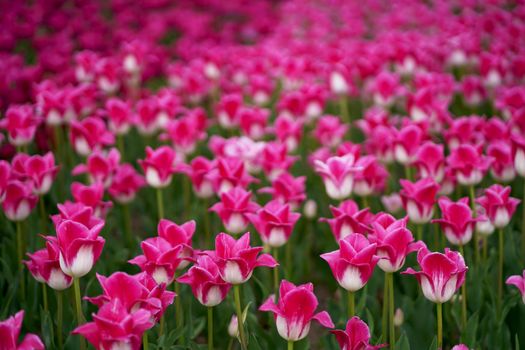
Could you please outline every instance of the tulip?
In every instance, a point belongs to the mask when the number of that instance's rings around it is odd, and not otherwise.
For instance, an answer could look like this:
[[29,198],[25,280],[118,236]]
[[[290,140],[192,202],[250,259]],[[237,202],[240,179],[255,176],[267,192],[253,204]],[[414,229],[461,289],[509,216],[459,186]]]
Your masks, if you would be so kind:
[[22,326],[24,315],[24,310],[22,310],[5,320],[0,322],[0,348],[8,350],[44,350],[45,346],[38,336],[34,334],[26,334],[23,339],[19,344],[18,340]]
[[29,260],[24,262],[35,279],[39,282],[44,283],[53,289],[59,291],[65,290],[71,286],[73,279],[70,275],[65,274],[61,269],[59,259],[60,253],[56,242],[52,241],[48,241],[46,244],[46,248],[39,250],[32,254],[27,253]]
[[266,131],[266,127],[270,112],[268,109],[253,107],[243,107],[238,110],[239,125],[242,132],[247,136],[254,140],[258,140],[262,138]]
[[462,344],[458,344],[458,345],[453,346],[451,350],[470,350],[467,345]]
[[403,179],[399,180],[403,189],[398,193],[400,193],[404,208],[410,220],[417,225],[417,239],[422,240],[422,224],[429,222],[433,216],[434,211],[434,207],[436,200],[435,198],[440,186],[431,178],[424,178],[414,183]]
[[318,305],[318,301],[313,291],[313,284],[311,283],[296,286],[290,282],[283,280],[280,285],[278,303],[276,304],[272,295],[260,306],[259,311],[265,311],[272,312],[275,318],[277,330],[280,336],[289,342],[288,350],[290,347],[290,343],[293,348],[293,343],[306,337],[309,333],[311,321],[316,319],[322,326],[333,329],[334,325],[329,315],[326,311],[315,313]]
[[137,193],[146,183],[144,177],[137,172],[131,164],[122,164],[117,167],[114,173],[108,192],[115,200],[117,202],[123,205],[128,204],[133,201]]
[[31,184],[24,183],[17,180],[10,180],[5,187],[5,196],[2,203],[2,207],[7,218],[12,221],[21,222],[27,218],[36,204],[38,199],[33,193],[32,186]]
[[388,212],[392,214],[396,214],[397,213],[403,209],[403,205],[401,197],[398,193],[392,193],[389,195],[385,195],[381,196],[381,202],[382,204]]
[[508,285],[512,285],[518,288],[519,291],[521,295],[523,303],[525,304],[525,269],[522,274],[522,276],[518,275],[514,275],[507,278],[506,283]]
[[36,195],[41,196],[48,193],[57,174],[59,167],[55,165],[55,159],[53,153],[49,152],[44,155],[45,156],[35,155],[29,156],[23,153],[19,153],[14,157],[12,162],[13,166],[13,174],[21,177],[22,178],[28,178],[32,184],[32,190]]
[[287,172],[283,172],[272,181],[272,186],[259,189],[258,193],[267,193],[271,195],[273,199],[285,204],[289,204],[291,209],[296,210],[306,197],[305,192],[305,188],[306,176],[301,176],[296,178]]
[[375,156],[365,156],[359,158],[356,163],[356,166],[363,169],[355,174],[354,191],[358,196],[362,196],[366,205],[366,197],[370,196],[371,194],[383,191],[388,177],[388,173],[384,167],[377,160]]
[[343,239],[353,233],[359,233],[366,234],[369,230],[369,225],[372,221],[374,215],[370,213],[369,208],[359,209],[358,205],[352,200],[345,200],[338,207],[330,206],[330,209],[334,218],[331,219],[327,218],[320,218],[319,221],[328,223],[336,241]]
[[6,195],[6,189],[10,179],[11,175],[11,167],[8,161],[0,160],[0,203],[1,205],[4,200]]
[[157,132],[159,128],[159,103],[157,98],[151,97],[149,98],[144,98],[139,100],[136,105],[136,113],[135,124],[141,136],[147,137],[151,136]]
[[251,196],[251,192],[246,191],[240,187],[235,187],[221,194],[221,202],[215,204],[208,210],[215,212],[221,219],[227,231],[233,234],[238,234],[244,231],[249,223],[248,213],[254,213],[259,209],[259,205],[254,202],[250,201]]
[[237,186],[245,188],[251,183],[255,181],[246,171],[244,162],[237,158],[218,158],[216,166],[209,174],[209,178],[212,182],[213,189],[219,196]]
[[106,101],[105,108],[108,118],[108,125],[111,131],[115,133],[118,137],[127,133],[128,133],[132,123],[133,115],[130,107],[128,103],[124,101],[120,100],[116,98],[111,98]]
[[370,340],[371,336],[368,325],[358,317],[355,316],[348,320],[345,330],[331,330],[330,332],[336,336],[337,341],[339,345],[342,350],[374,350],[382,348],[388,346],[385,344],[374,346],[370,345]]
[[465,197],[456,202],[451,201],[448,197],[443,197],[438,200],[438,202],[443,218],[432,220],[433,223],[438,223],[441,227],[446,237],[451,244],[463,246],[471,240],[475,225],[479,221],[484,220],[483,217],[474,218],[469,203],[469,198]]
[[438,343],[438,348],[442,348],[442,303],[447,302],[461,286],[465,281],[465,276],[468,268],[465,264],[463,256],[458,253],[445,248],[445,253],[431,252],[425,247],[419,250],[417,259],[422,271],[416,271],[410,268],[401,273],[415,275],[421,286],[424,296],[431,301],[437,304],[437,322],[438,328],[437,335]]
[[288,152],[292,152],[296,150],[301,140],[303,131],[303,124],[302,120],[297,120],[292,117],[285,114],[280,114],[276,119],[274,125],[274,130],[278,141],[286,145]]
[[[161,135],[161,140],[170,140],[174,146],[177,152],[183,155],[188,155],[194,152],[197,142],[206,136],[201,124],[205,126],[207,117],[204,110],[198,107],[197,109],[189,111],[181,117],[175,120],[170,120],[165,127],[166,133]],[[202,118],[205,122],[200,122]]]
[[331,148],[336,147],[341,143],[349,127],[347,124],[341,122],[341,120],[338,116],[325,115],[318,120],[317,125],[312,135],[319,141],[322,146]]
[[85,338],[98,350],[109,349],[122,349],[139,350],[141,347],[141,338],[146,330],[152,328],[154,324],[151,320],[152,317],[150,312],[144,309],[139,309],[133,312],[128,311],[121,300],[116,298],[103,305],[93,317],[94,321],[86,323],[73,330],[72,334],[78,334]]
[[138,160],[144,172],[146,181],[148,185],[157,189],[164,188],[168,186],[171,182],[173,173],[178,169],[175,167],[176,155],[172,148],[166,146],[162,146],[154,150],[148,146],[146,149],[146,158],[143,160]]
[[270,181],[274,180],[280,175],[289,171],[289,169],[298,158],[287,155],[287,150],[286,145],[275,142],[268,142],[264,147],[261,153],[260,158],[260,163],[265,174]]
[[30,143],[34,138],[37,127],[41,121],[34,115],[33,107],[30,105],[12,105],[7,110],[4,118],[0,122],[0,128],[5,129],[7,132],[10,143],[17,147],[24,146]]
[[447,158],[447,163],[450,168],[454,170],[458,182],[463,185],[468,186],[474,186],[481,182],[486,171],[491,163],[490,159],[482,155],[482,150],[480,147],[476,147],[469,144],[460,144],[457,148],[453,149],[451,153]]
[[496,141],[489,144],[487,148],[487,156],[492,159],[491,169],[490,170],[493,178],[497,181],[506,183],[512,181],[516,176],[516,172],[514,166],[514,162],[512,156],[512,147],[508,141]]
[[106,125],[101,119],[94,117],[89,117],[79,121],[74,121],[71,123],[70,136],[70,141],[75,151],[82,156],[87,156],[95,150],[114,143],[114,135],[106,129]]
[[217,105],[216,110],[218,121],[221,126],[225,129],[231,129],[235,127],[238,123],[238,113],[241,108],[242,104],[242,96],[239,94],[232,94],[223,96]]
[[394,144],[394,154],[395,158],[398,162],[406,167],[410,166],[417,158],[417,154],[420,145],[423,140],[424,136],[422,131],[420,127],[414,124],[411,124],[404,127],[397,133],[396,140]]
[[375,267],[379,259],[376,255],[377,244],[371,242],[363,235],[359,233],[353,233],[344,238],[339,241],[340,249],[329,253],[322,254],[321,258],[325,260],[329,265],[335,278],[341,287],[348,292],[348,311],[349,317],[354,316],[354,293],[364,287],[370,278]]
[[73,182],[71,186],[71,192],[73,197],[75,201],[83,204],[92,208],[94,215],[101,218],[105,216],[108,210],[112,207],[113,203],[110,201],[103,201],[104,193],[104,186],[100,183],[95,183],[91,185],[87,186],[77,182]]
[[521,225],[522,233],[522,250],[525,254],[525,137],[521,136],[519,133],[515,133],[512,137],[512,149],[514,160],[514,167],[517,174],[524,179],[522,207],[522,221]]
[[59,213],[51,217],[56,230],[61,223],[65,221],[73,221],[81,224],[85,226],[89,229],[91,229],[100,224],[103,224],[104,220],[97,217],[93,214],[93,208],[86,205],[82,203],[75,203],[67,201],[63,204],[58,204],[57,206]]
[[189,177],[193,185],[193,190],[196,196],[204,199],[211,198],[214,194],[213,190],[212,183],[208,177],[208,173],[210,172],[213,167],[213,162],[202,156],[197,156],[190,162],[189,166],[183,166],[181,170],[184,173]]
[[439,145],[429,141],[420,146],[417,152],[414,164],[418,168],[420,177],[425,178],[429,177],[434,179],[436,183],[441,183],[445,176],[445,166],[444,149],[443,145]]
[[355,173],[363,169],[361,169],[355,165],[355,157],[350,154],[340,157],[331,157],[325,162],[318,160],[315,161],[315,170],[322,176],[327,193],[330,198],[337,200],[341,200],[350,196],[353,190]]
[[113,148],[106,154],[105,154],[100,151],[95,151],[88,156],[86,164],[78,164],[72,171],[73,175],[87,174],[91,183],[101,183],[104,188],[108,188],[112,183],[113,179],[118,168],[121,157],[120,153],[117,149]]

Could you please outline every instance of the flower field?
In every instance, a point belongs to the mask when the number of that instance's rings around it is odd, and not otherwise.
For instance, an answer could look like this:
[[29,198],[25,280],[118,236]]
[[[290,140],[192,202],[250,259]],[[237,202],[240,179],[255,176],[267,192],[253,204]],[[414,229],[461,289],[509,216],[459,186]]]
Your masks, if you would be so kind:
[[506,0],[363,0],[144,0],[0,1],[0,261],[0,350],[85,349],[111,350],[204,349],[482,350],[525,350],[525,2]]

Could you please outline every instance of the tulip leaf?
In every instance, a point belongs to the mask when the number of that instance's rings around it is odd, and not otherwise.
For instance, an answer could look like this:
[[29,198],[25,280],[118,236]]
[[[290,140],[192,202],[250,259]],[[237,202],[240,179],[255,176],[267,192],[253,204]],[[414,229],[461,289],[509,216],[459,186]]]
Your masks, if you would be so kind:
[[405,332],[403,332],[397,341],[395,345],[395,349],[398,350],[410,350],[410,344]]
[[468,320],[466,328],[464,332],[462,332],[462,341],[468,346],[472,348],[474,348],[476,340],[476,335],[478,327],[479,321],[479,312],[477,311]]

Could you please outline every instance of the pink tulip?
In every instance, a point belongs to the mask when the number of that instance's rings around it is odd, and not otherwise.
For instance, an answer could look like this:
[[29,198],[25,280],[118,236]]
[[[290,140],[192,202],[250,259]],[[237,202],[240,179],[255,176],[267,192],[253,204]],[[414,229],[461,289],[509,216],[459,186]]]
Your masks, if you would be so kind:
[[514,166],[517,174],[522,177],[525,177],[525,137],[515,133],[512,137],[512,146]]
[[133,115],[130,106],[127,102],[120,100],[116,98],[111,98],[106,101],[105,108],[108,118],[108,125],[111,131],[118,135],[122,135],[127,134],[132,124],[133,120]]
[[263,243],[267,244],[271,247],[278,247],[282,246],[287,242],[291,235],[295,224],[299,218],[300,214],[291,212],[289,205],[280,203],[279,201],[274,200],[269,202],[255,213],[248,213],[247,215],[261,237]]
[[342,141],[349,127],[347,124],[343,123],[339,117],[330,115],[325,115],[327,116],[323,116],[318,120],[317,125],[313,133],[314,137],[319,141],[322,146],[327,147],[335,147],[339,145]]
[[449,129],[445,130],[444,135],[448,146],[450,150],[454,150],[463,144],[476,144],[482,141],[482,134],[481,129],[483,125],[483,119],[477,116],[471,116],[467,117],[462,117],[454,119],[449,127]]
[[146,149],[146,159],[138,161],[144,172],[146,181],[149,186],[156,188],[166,188],[171,182],[173,173],[176,171],[175,165],[176,157],[175,153],[172,148],[166,146],[162,146],[154,150],[148,146]]
[[101,119],[94,117],[89,117],[79,121],[74,121],[71,123],[70,136],[70,141],[75,151],[82,156],[87,156],[96,149],[101,149],[102,147],[110,145],[114,143],[114,135],[108,131],[105,124]]
[[513,285],[518,288],[518,289],[520,293],[524,304],[525,304],[525,269],[522,274],[522,276],[518,275],[514,275],[507,278],[506,283],[506,284],[511,285]]
[[357,291],[362,288],[367,283],[371,276],[375,266],[380,258],[375,255],[377,244],[371,242],[363,235],[359,233],[354,233],[339,241],[340,249],[329,253],[322,254],[321,258],[328,262],[334,276],[341,287],[348,291],[353,292]]
[[445,167],[444,146],[440,144],[439,145],[429,141],[420,146],[417,152],[414,163],[418,170],[420,178],[425,178],[429,177],[434,179],[436,183],[441,183],[445,175]]
[[416,271],[410,268],[401,273],[415,275],[419,282],[424,295],[426,298],[435,303],[444,303],[451,299],[454,294],[461,286],[465,281],[465,276],[468,268],[465,264],[464,259],[460,254],[445,247],[445,253],[431,252],[425,247],[419,249],[417,259],[422,271]]
[[226,297],[231,287],[231,285],[225,282],[220,275],[219,268],[212,258],[206,255],[203,255],[198,257],[196,264],[191,267],[187,273],[177,279],[177,282],[190,285],[194,295],[201,304],[208,307],[212,307],[221,303]]
[[227,231],[233,234],[238,234],[245,230],[250,221],[247,214],[256,212],[259,208],[258,204],[250,200],[252,195],[251,192],[246,191],[240,187],[235,187],[221,194],[221,202],[215,204],[208,210],[215,212],[221,219]]
[[10,179],[11,175],[11,167],[8,161],[0,160],[0,204],[4,201],[6,194],[6,189]]
[[144,136],[150,136],[154,134],[158,131],[159,127],[159,104],[157,99],[153,97],[148,98],[144,98],[138,101],[136,105],[136,113],[135,124],[140,134]]
[[209,178],[212,182],[213,188],[218,195],[222,195],[224,193],[237,186],[245,188],[251,183],[255,181],[255,179],[249,175],[246,171],[244,162],[237,158],[219,158],[217,161],[216,166],[209,174]]
[[322,176],[328,196],[333,199],[338,200],[344,199],[350,196],[353,190],[355,174],[362,169],[355,165],[355,159],[353,155],[349,154],[341,157],[331,157],[325,162],[318,160],[315,161],[315,170]]
[[467,345],[462,344],[458,344],[458,345],[453,346],[451,350],[470,350]]
[[226,129],[231,129],[239,124],[238,117],[237,115],[242,105],[242,96],[239,94],[231,94],[223,96],[216,106],[216,110],[218,121],[221,126]]
[[5,188],[5,196],[2,203],[2,207],[7,218],[12,221],[23,221],[29,216],[32,210],[36,205],[38,198],[33,193],[31,185],[15,180],[10,180]]
[[403,209],[403,205],[401,197],[398,193],[392,193],[389,195],[385,195],[381,196],[381,202],[384,207],[388,212],[392,214],[396,214],[397,213]]
[[514,160],[512,156],[512,148],[509,142],[505,141],[496,141],[489,144],[487,148],[487,156],[493,159],[490,169],[490,171],[494,179],[501,182],[509,182],[515,179],[516,173],[514,166]]
[[267,122],[270,115],[270,111],[268,109],[252,107],[242,107],[238,112],[238,116],[239,120],[240,128],[244,135],[248,136],[254,140],[259,140],[265,135],[266,131]]
[[250,279],[255,268],[258,267],[268,267],[272,268],[279,265],[270,254],[263,254],[259,255],[263,247],[250,247],[250,234],[246,233],[237,240],[225,233],[221,233],[216,236],[215,243],[215,250],[207,253],[214,259],[218,266],[220,275],[225,282],[235,285],[244,283]]
[[486,171],[491,163],[490,159],[482,155],[482,151],[481,147],[476,147],[469,144],[460,144],[457,148],[453,149],[451,153],[447,158],[447,164],[455,173],[458,182],[463,185],[468,186],[476,185],[481,182]]
[[95,216],[92,208],[81,203],[75,203],[67,201],[63,204],[59,204],[57,205],[59,213],[51,217],[56,230],[63,221],[71,220],[72,221],[77,222],[85,226],[89,229],[91,229],[100,224],[104,224],[104,220],[100,219],[101,218]]
[[417,224],[421,224],[429,222],[433,215],[434,209],[434,205],[436,201],[436,195],[439,189],[439,185],[431,178],[424,178],[414,183],[404,179],[399,180],[403,189],[400,192],[401,197],[403,202],[403,206],[411,221]]
[[140,188],[144,187],[146,183],[144,177],[137,172],[131,164],[124,164],[119,166],[118,166],[115,172],[110,186],[108,190],[109,194],[115,199],[115,201],[121,204],[126,204],[132,202]]
[[289,171],[289,169],[297,159],[297,157],[289,156],[287,153],[287,147],[283,144],[276,142],[268,142],[264,147],[261,154],[260,158],[260,162],[263,170],[268,179],[271,181],[275,180],[278,176],[284,173]]
[[134,312],[138,309],[143,309],[149,311],[156,322],[159,321],[168,306],[172,304],[176,293],[166,290],[166,284],[157,284],[147,273],[141,273],[133,276],[123,272],[117,272],[107,277],[97,274],[97,278],[102,288],[103,294],[96,297],[87,297],[83,298],[100,307],[115,299],[119,299],[125,309],[129,312]]
[[38,124],[39,126],[40,120],[35,116],[33,108],[31,105],[13,105],[8,108],[4,118],[0,122],[0,128],[4,129],[7,131],[9,142],[15,146],[21,146],[29,144],[33,140]]
[[520,200],[512,197],[510,197],[511,190],[511,186],[504,187],[498,184],[495,184],[484,190],[484,196],[478,198],[476,201],[484,210],[486,215],[494,226],[499,229],[506,227],[509,223],[516,209],[520,202]]
[[371,336],[368,325],[358,317],[354,316],[347,322],[345,330],[335,330],[329,331],[336,336],[337,341],[339,345],[342,350],[374,350],[382,348],[388,346],[385,344],[374,346],[370,345]]
[[161,219],[157,227],[158,236],[164,239],[173,247],[181,246],[182,248],[178,256],[182,259],[177,269],[184,269],[189,263],[188,259],[193,257],[192,238],[195,232],[196,226],[196,221],[191,220],[180,225],[165,219]]
[[88,174],[91,183],[99,183],[103,184],[104,188],[108,188],[111,184],[121,158],[120,152],[116,148],[112,148],[109,152],[103,153],[100,151],[95,151],[88,156],[86,164],[78,164],[72,171],[72,175]]
[[361,157],[358,159],[355,165],[363,170],[356,173],[354,183],[354,191],[358,196],[365,197],[383,191],[389,174],[381,163],[379,163],[375,156],[370,155]]
[[76,278],[81,277],[88,274],[100,256],[105,242],[104,238],[98,236],[104,225],[104,221],[91,228],[86,227],[80,223],[69,220],[65,220],[58,225],[57,230],[57,237],[47,236],[46,239],[57,246],[59,253],[59,261],[61,270],[69,276]]
[[166,130],[166,134],[161,135],[161,139],[170,140],[177,151],[184,155],[188,155],[194,152],[198,141],[205,137],[205,133],[200,124],[205,124],[207,119],[204,109],[197,108],[174,120],[170,120],[165,127]]
[[432,220],[433,223],[439,223],[445,235],[450,243],[456,245],[465,245],[471,240],[476,222],[485,219],[482,217],[474,218],[470,207],[469,206],[469,197],[462,198],[458,201],[454,202],[447,197],[443,197],[438,200],[439,207],[443,218]]
[[284,172],[272,181],[272,186],[259,189],[258,193],[267,193],[271,195],[273,199],[278,201],[284,204],[289,203],[292,210],[298,208],[301,203],[303,202],[306,197],[305,192],[305,187],[306,177],[302,176],[295,178],[289,172]]
[[413,163],[417,158],[417,152],[424,138],[423,132],[420,127],[414,124],[411,124],[404,127],[397,133],[396,138],[394,145],[394,155],[396,160],[401,164],[405,165],[409,165]]
[[18,343],[18,340],[22,326],[24,315],[24,310],[22,310],[5,320],[0,322],[0,349],[11,350],[44,350],[45,346],[37,335],[33,334],[26,334],[21,343]]
[[119,349],[140,350],[142,342],[142,336],[146,330],[152,328],[154,324],[151,320],[152,317],[150,312],[144,309],[139,309],[133,312],[128,311],[120,299],[113,299],[102,306],[93,317],[94,321],[86,323],[73,330],[72,334],[79,334],[88,340],[97,350],[110,349]]
[[35,194],[40,196],[48,193],[55,178],[58,172],[59,167],[55,165],[55,159],[52,152],[49,152],[43,156],[37,155],[28,156],[30,155],[22,153],[17,154],[13,159],[12,163],[13,165],[13,173],[22,178],[26,178],[30,180],[32,184],[32,189]]
[[333,328],[334,326],[329,314],[325,311],[315,313],[318,306],[318,302],[317,298],[313,292],[313,284],[309,283],[297,286],[283,279],[280,284],[278,304],[276,304],[272,295],[260,306],[259,311],[265,311],[272,312],[275,318],[277,330],[280,336],[288,341],[298,341],[306,337],[310,330],[311,321],[315,320],[323,326],[327,328]]
[[274,125],[274,131],[278,141],[286,145],[288,152],[292,152],[296,150],[299,144],[302,137],[303,131],[303,122],[299,120],[285,114],[280,114],[276,119]]
[[381,258],[378,262],[378,266],[385,272],[395,272],[402,268],[409,253],[416,251],[422,246],[420,242],[415,242],[411,233],[407,226],[408,217],[398,220],[386,213],[382,213],[377,215],[372,224],[372,233],[368,235],[369,242],[377,244],[377,250],[376,255]]
[[337,242],[338,241],[345,238],[353,233],[360,233],[364,234],[369,232],[369,225],[373,219],[373,214],[369,213],[369,208],[365,208],[360,210],[356,202],[352,200],[345,200],[338,207],[330,206],[333,217],[332,219],[328,218],[321,218],[319,221],[328,223]]
[[59,258],[60,253],[55,241],[48,241],[46,244],[46,248],[39,250],[32,254],[27,253],[29,260],[24,262],[33,276],[38,282],[45,283],[53,289],[60,291],[69,288],[73,281],[72,277],[64,273],[60,267]]
[[187,175],[190,179],[193,186],[193,190],[197,197],[206,199],[212,197],[214,193],[211,180],[208,178],[208,174],[213,167],[213,162],[202,156],[197,156],[192,160],[188,166],[182,166],[181,171]]
[[108,210],[112,207],[113,203],[110,201],[103,201],[104,193],[104,186],[100,183],[95,183],[91,185],[87,186],[82,184],[78,182],[74,182],[71,186],[71,193],[75,201],[83,204],[92,208],[94,215],[101,218],[105,216]]

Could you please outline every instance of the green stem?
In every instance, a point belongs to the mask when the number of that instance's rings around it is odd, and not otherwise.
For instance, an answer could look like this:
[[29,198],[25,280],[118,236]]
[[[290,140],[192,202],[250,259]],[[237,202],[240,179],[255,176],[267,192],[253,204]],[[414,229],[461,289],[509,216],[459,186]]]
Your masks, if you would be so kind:
[[409,180],[410,181],[412,181],[412,177],[410,165],[406,164],[404,167],[405,174],[405,178]]
[[389,282],[389,331],[389,337],[390,349],[394,350],[395,344],[395,337],[394,314],[394,306],[395,308],[394,299],[394,286],[393,273],[389,272],[388,274]]
[[348,317],[349,319],[353,317],[355,314],[355,296],[354,292],[350,291],[347,292],[348,300]]
[[148,336],[147,332],[144,332],[143,337],[143,350],[148,350],[149,348],[149,343]]
[[389,297],[389,282],[388,273],[385,272],[384,284],[383,295],[382,318],[382,341],[385,342],[387,341],[388,333],[387,326],[388,328],[388,309],[389,301],[388,303]]
[[242,350],[247,350],[247,345],[245,337],[243,319],[241,303],[240,292],[240,287],[239,285],[235,285],[233,286],[234,290],[234,295],[236,312],[238,321],[239,339],[241,347]]
[[117,147],[120,153],[121,157],[122,160],[125,161],[125,151],[123,135],[117,134]]
[[[180,285],[175,279],[174,285],[174,289],[176,294],[175,303],[176,303],[175,307],[176,319],[176,324],[177,328],[179,328],[183,326],[183,312],[182,308],[181,299]],[[180,339],[181,343],[184,341],[182,336]],[[177,278],[177,274],[176,272],[176,276]]]
[[504,239],[503,235],[504,233],[503,228],[499,228],[498,231],[499,250],[498,273],[498,315],[501,315],[502,298],[503,292],[503,273],[504,251]]
[[[274,293],[277,300],[279,288],[279,267],[278,265],[273,268],[273,275],[274,289]],[[278,261],[278,256],[279,248],[275,247],[273,249],[274,260]]]
[[291,280],[292,266],[292,237],[294,236],[291,236],[285,246],[286,262],[286,275],[287,279]]
[[49,309],[48,306],[47,286],[45,283],[44,283],[42,283],[42,287],[43,303],[45,312],[47,313]]
[[60,350],[64,349],[63,348],[63,337],[62,333],[63,327],[63,292],[61,291],[56,291],[57,303],[57,331],[58,345]]
[[45,207],[44,202],[44,198],[43,196],[39,196],[41,197],[38,199],[40,218],[40,222],[42,234],[45,234],[47,230],[47,216]]
[[159,337],[163,335],[164,333],[165,318],[164,315],[162,315],[160,320],[159,331]]
[[23,263],[24,243],[22,229],[22,225],[20,221],[16,221],[15,225],[16,225],[17,248],[18,261],[17,262],[20,278],[20,291],[22,300],[25,300],[25,276],[23,268]]
[[158,216],[159,220],[160,220],[164,218],[164,207],[163,200],[162,189],[161,188],[157,188],[156,190],[156,194],[158,211]]
[[122,204],[121,206],[123,219],[124,223],[124,231],[125,237],[128,247],[131,251],[134,247],[134,242],[132,234],[131,225],[131,218],[129,208],[129,204]]
[[[77,320],[77,324],[80,326],[83,322],[83,318],[81,302],[80,285],[79,280],[78,278],[74,278],[73,280],[75,299],[76,312]],[[83,337],[80,337],[79,340],[80,344],[80,348],[83,350],[86,349],[86,345]]]
[[294,342],[290,340],[288,340],[287,345],[287,350],[293,350],[294,346]]
[[204,202],[203,210],[205,231],[205,244],[204,246],[208,247],[209,245],[213,245],[211,241],[211,229],[210,216],[208,212],[209,202],[207,198]]
[[350,116],[349,114],[347,97],[346,95],[342,95],[340,98],[339,102],[340,112],[344,122],[348,123],[349,125],[351,122]]
[[[472,213],[472,218],[476,218],[477,215],[475,205],[475,192],[474,187],[473,185],[469,186],[470,201]],[[479,239],[477,230],[474,230],[474,237],[473,241],[474,247],[475,257],[475,261],[476,265],[478,263],[480,258],[479,247]]]
[[211,350],[213,349],[213,307],[208,307],[208,349]]
[[360,199],[362,199],[362,209],[369,208],[368,196],[364,196]]
[[183,180],[183,192],[184,204],[184,208],[182,212],[182,218],[188,217],[190,212],[191,212],[190,203],[191,198],[189,197],[191,196],[190,181],[188,177],[184,177]]
[[[464,330],[466,329],[467,321],[467,290],[466,288],[467,282],[463,283],[461,288],[462,300],[462,318],[461,316],[462,322],[462,329]],[[464,259],[464,250],[463,245],[460,245],[459,248],[460,252]]]
[[423,240],[423,225],[421,224],[416,224],[416,239],[420,241]]
[[442,330],[442,304],[437,302],[437,348],[440,349],[442,348],[443,341]]
[[524,258],[525,258],[525,176],[524,178],[523,187],[522,192],[523,190],[523,199],[521,204],[522,206],[522,221],[521,225],[522,233],[522,250]]

